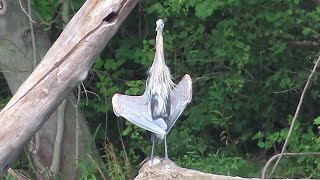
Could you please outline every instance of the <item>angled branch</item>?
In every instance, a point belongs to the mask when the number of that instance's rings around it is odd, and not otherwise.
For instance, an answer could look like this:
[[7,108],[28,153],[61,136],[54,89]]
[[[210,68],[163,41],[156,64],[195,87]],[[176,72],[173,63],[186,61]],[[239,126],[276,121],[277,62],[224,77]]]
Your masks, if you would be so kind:
[[42,126],[50,115],[67,96],[75,86],[85,79],[91,66],[95,59],[118,29],[120,25],[137,3],[137,0],[114,0],[110,1],[98,0],[86,1],[83,6],[72,19],[60,36],[31,75],[21,86],[13,97],[0,113],[0,174],[2,174],[17,157],[30,139]]
[[[270,176],[272,175],[281,159],[283,155],[284,151],[285,151],[289,141],[291,134],[293,130],[294,125],[299,113],[301,106],[303,102],[306,91],[309,86],[309,84],[315,72],[320,60],[320,56],[319,56],[313,68],[311,73],[310,74],[302,92],[301,96],[298,104],[292,121],[290,127],[284,144],[279,157],[278,158],[270,174]],[[264,178],[263,176],[262,178]]]

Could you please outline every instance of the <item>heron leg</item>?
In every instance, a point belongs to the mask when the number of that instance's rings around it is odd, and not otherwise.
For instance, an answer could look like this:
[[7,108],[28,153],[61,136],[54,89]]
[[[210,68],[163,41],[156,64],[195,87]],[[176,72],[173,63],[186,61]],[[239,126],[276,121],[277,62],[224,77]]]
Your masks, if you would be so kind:
[[169,159],[168,156],[167,146],[166,135],[164,136],[165,150],[165,159]]
[[154,153],[155,139],[155,134],[152,133],[151,137],[152,145],[151,158],[151,165],[153,165],[153,159]]

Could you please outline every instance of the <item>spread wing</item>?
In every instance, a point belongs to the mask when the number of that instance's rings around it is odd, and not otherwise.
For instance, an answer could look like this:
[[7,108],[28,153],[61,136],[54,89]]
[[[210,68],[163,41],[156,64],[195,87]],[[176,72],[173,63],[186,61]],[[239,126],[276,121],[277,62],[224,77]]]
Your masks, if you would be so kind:
[[171,129],[175,123],[182,113],[188,103],[191,101],[192,97],[192,82],[191,78],[187,73],[183,78],[172,91],[170,96],[171,104],[171,114],[168,122],[167,123],[167,128],[168,126],[167,133],[171,130]]
[[148,112],[148,100],[146,95],[138,96],[131,96],[119,94],[115,94],[112,99],[113,110],[116,115],[119,116],[123,117],[134,124],[142,128],[157,134],[166,134],[166,131],[162,129],[152,121],[152,117],[151,116]]

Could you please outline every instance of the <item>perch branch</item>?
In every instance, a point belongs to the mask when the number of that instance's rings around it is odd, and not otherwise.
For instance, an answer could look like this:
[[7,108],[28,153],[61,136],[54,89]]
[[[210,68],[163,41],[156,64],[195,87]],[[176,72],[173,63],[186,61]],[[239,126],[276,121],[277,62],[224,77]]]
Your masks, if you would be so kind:
[[[259,178],[248,178],[236,177],[220,175],[206,173],[191,169],[188,169],[177,166],[175,163],[170,160],[163,160],[156,157],[157,158],[152,161],[157,161],[158,163],[154,165],[150,166],[149,167],[150,162],[146,161],[141,168],[140,167],[139,173],[135,178],[134,180],[150,180],[148,179],[157,180],[165,180],[163,179],[170,180],[185,179],[194,180],[198,179],[205,180],[259,180]],[[275,180],[282,180],[280,179],[272,179]],[[288,180],[290,179],[285,179]]]

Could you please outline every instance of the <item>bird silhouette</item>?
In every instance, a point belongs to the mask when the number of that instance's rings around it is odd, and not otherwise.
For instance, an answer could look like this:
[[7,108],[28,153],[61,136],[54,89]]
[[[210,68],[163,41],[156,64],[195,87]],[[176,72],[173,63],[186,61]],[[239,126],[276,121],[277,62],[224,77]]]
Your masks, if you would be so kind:
[[182,80],[176,85],[173,83],[169,68],[165,65],[162,31],[163,33],[164,23],[162,19],[156,20],[156,29],[157,33],[156,38],[156,50],[153,63],[148,72],[148,77],[146,83],[146,88],[144,94],[140,96],[132,96],[119,94],[115,94],[112,99],[113,110],[116,115],[123,117],[129,121],[142,128],[151,132],[152,149],[151,156],[151,165],[153,162],[154,150],[155,142],[157,141],[161,142],[164,138],[165,146],[165,158],[168,159],[167,143],[166,136],[182,113],[186,106],[191,101],[192,95],[192,82],[191,77],[187,74],[185,74]]

